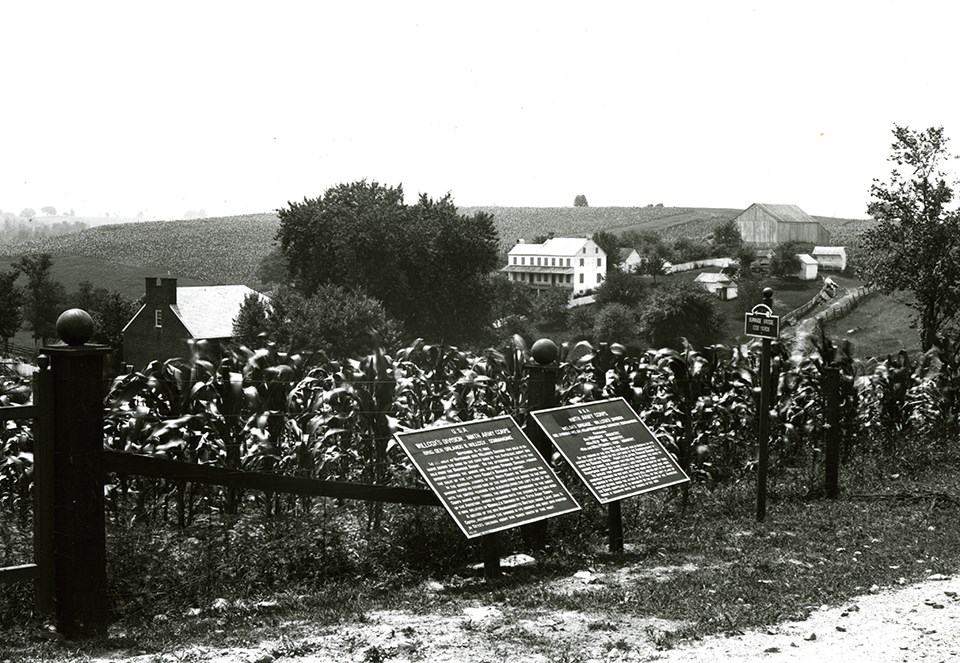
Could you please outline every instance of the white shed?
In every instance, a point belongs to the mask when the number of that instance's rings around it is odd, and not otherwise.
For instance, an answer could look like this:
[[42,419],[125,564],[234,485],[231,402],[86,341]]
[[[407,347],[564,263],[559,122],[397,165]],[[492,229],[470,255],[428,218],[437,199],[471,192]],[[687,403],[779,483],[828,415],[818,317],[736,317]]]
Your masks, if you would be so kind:
[[802,265],[797,275],[801,280],[807,281],[816,279],[818,274],[818,262],[809,254],[797,254],[801,264]]
[[618,249],[621,261],[621,270],[628,273],[634,273],[641,263],[641,259],[639,254],[635,249],[622,247]]
[[847,255],[844,247],[817,246],[812,250],[812,255],[817,261],[820,267],[825,270],[837,270],[842,271],[846,269],[847,263]]
[[695,282],[705,289],[709,293],[717,295],[722,300],[730,300],[738,297],[738,287],[736,283],[726,275],[722,273],[701,273],[696,277]]

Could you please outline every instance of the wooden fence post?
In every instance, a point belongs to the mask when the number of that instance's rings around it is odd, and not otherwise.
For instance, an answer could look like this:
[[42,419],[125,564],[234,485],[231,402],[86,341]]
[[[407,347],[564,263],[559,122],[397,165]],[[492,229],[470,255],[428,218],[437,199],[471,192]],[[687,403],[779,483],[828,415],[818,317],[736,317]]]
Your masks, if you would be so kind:
[[841,424],[840,409],[840,398],[841,378],[839,368],[825,368],[824,373],[823,388],[824,392],[826,416],[825,445],[825,490],[827,497],[836,499],[839,495],[839,477]]
[[54,587],[54,522],[53,472],[54,468],[53,449],[53,410],[50,360],[45,354],[37,358],[38,371],[33,375],[33,401],[38,410],[33,427],[34,461],[34,554],[39,573],[36,589],[36,607],[39,614],[52,615],[55,608]]
[[59,632],[70,638],[105,634],[108,623],[104,508],[103,429],[103,361],[110,347],[86,344],[93,334],[93,324],[88,313],[72,308],[60,316],[56,332],[68,345],[44,347],[43,352],[50,356],[53,403],[53,520],[55,609],[56,625]]

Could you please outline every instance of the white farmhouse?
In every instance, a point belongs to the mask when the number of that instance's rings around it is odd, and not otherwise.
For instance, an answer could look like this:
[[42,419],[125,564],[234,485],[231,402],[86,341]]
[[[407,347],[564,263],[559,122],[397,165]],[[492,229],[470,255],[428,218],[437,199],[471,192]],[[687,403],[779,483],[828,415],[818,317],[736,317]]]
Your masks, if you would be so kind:
[[621,271],[628,273],[635,273],[641,262],[640,256],[636,249],[627,247],[620,247],[619,251],[621,262]]
[[507,274],[510,279],[538,290],[554,287],[565,288],[575,295],[597,288],[604,280],[607,259],[604,251],[590,238],[552,238],[541,244],[527,243],[521,240],[511,248],[508,254],[508,264],[501,271]]

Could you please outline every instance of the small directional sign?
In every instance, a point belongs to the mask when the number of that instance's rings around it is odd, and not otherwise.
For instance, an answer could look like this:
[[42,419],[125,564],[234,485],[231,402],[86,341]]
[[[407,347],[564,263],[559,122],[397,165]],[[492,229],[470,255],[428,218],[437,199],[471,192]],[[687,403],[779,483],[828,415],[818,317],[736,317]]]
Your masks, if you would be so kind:
[[773,315],[771,309],[764,304],[759,304],[753,308],[751,312],[745,313],[745,334],[752,337],[776,340],[779,336],[779,326],[780,320],[779,316]]

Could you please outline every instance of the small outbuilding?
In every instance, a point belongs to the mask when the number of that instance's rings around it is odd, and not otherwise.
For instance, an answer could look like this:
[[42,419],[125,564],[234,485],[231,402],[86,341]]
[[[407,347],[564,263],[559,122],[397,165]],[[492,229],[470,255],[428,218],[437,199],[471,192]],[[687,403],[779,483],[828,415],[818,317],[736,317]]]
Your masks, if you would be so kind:
[[715,295],[720,299],[725,301],[734,299],[738,297],[738,288],[736,283],[728,275],[721,273],[700,273],[694,281],[708,292]]
[[810,255],[805,253],[797,254],[801,264],[800,270],[797,275],[800,279],[806,281],[815,280],[818,275],[818,262]]
[[621,247],[619,250],[620,264],[621,270],[627,273],[634,273],[639,266],[641,261],[640,256],[636,249],[625,247]]
[[818,263],[821,269],[842,271],[846,269],[847,263],[847,255],[844,246],[815,246],[812,252],[812,256]]

